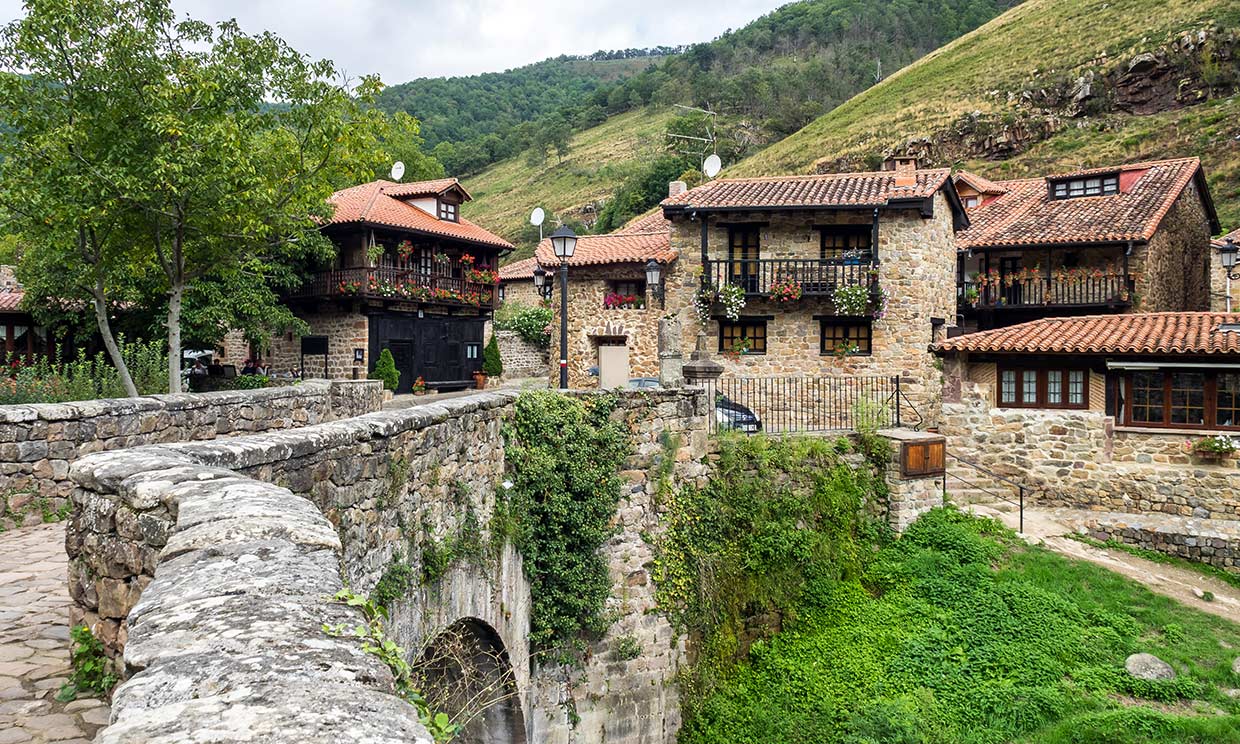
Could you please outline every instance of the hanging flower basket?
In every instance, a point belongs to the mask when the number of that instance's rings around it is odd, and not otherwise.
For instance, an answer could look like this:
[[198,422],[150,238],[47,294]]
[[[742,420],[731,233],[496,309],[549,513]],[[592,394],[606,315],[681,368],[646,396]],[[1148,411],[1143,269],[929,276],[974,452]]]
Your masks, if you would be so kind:
[[803,289],[801,283],[793,278],[779,278],[770,286],[770,296],[773,301],[781,303],[787,303],[794,302],[801,299],[803,295]]

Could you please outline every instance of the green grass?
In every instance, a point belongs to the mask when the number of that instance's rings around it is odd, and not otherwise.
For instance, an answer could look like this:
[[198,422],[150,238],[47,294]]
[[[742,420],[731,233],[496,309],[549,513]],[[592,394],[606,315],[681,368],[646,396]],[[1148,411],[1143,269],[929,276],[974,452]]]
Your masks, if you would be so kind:
[[[679,740],[684,744],[726,741],[739,744],[785,742],[895,743],[1102,742],[1125,744],[1149,742],[1240,742],[1240,702],[1224,692],[1240,684],[1230,665],[1240,650],[1240,625],[1183,606],[1107,570],[1020,543],[1002,526],[943,508],[923,517],[902,537],[868,558],[860,580],[811,578],[798,603],[784,609],[784,629],[769,639],[755,642],[747,654],[710,692],[686,703],[689,714]],[[1144,682],[1128,677],[1122,664],[1134,652],[1151,652],[1171,664],[1180,676],[1173,682]]]
[[[463,216],[512,241],[522,239],[530,211],[537,206],[565,218],[582,219],[582,205],[608,198],[626,176],[638,169],[644,160],[664,151],[666,126],[674,114],[671,107],[626,113],[612,117],[602,124],[573,136],[569,155],[561,163],[551,156],[543,166],[529,166],[522,156],[506,160],[467,180],[465,185],[475,199],[463,208]],[[509,261],[532,255],[533,243],[524,239]],[[550,230],[555,225],[549,220]]]
[[1240,574],[1230,573],[1211,565],[1194,561],[1187,560],[1161,552],[1141,548],[1113,540],[1103,541],[1096,540],[1084,535],[1068,534],[1070,538],[1086,544],[1105,549],[1122,551],[1135,556],[1161,564],[1174,566],[1185,570],[1192,571],[1228,584],[1240,589]]

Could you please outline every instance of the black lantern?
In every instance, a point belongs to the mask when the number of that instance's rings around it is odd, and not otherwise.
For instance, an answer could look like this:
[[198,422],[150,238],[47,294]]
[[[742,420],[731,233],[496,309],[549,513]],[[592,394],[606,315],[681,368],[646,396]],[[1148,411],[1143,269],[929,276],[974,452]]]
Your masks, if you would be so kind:
[[663,297],[663,288],[661,282],[661,266],[655,259],[650,259],[645,266],[646,282],[654,298],[662,301]]
[[1221,264],[1226,277],[1226,312],[1231,313],[1232,307],[1231,282],[1235,280],[1240,280],[1240,272],[1236,272],[1237,256],[1239,249],[1233,238],[1228,236],[1218,248]]
[[561,262],[565,262],[573,256],[577,241],[577,236],[571,229],[566,226],[562,225],[554,231],[550,237],[554,254]]
[[549,279],[549,273],[540,266],[533,273],[533,278],[535,286],[540,296],[545,300],[550,299],[551,293],[553,288],[552,283]]

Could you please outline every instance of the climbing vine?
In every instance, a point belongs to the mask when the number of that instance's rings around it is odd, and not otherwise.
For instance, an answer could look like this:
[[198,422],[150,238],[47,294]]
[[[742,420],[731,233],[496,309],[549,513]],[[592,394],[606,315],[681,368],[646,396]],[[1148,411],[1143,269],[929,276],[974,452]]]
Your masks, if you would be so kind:
[[602,611],[611,586],[606,564],[597,551],[614,532],[612,520],[620,494],[619,472],[628,453],[628,435],[620,424],[610,419],[616,403],[612,396],[577,399],[549,392],[529,392],[517,399],[514,415],[505,429],[505,450],[513,485],[496,506],[501,518],[492,520],[492,526],[507,528],[522,555],[526,572],[532,582],[531,645],[534,650],[558,661],[570,662],[584,653],[586,634],[603,632],[609,624]]

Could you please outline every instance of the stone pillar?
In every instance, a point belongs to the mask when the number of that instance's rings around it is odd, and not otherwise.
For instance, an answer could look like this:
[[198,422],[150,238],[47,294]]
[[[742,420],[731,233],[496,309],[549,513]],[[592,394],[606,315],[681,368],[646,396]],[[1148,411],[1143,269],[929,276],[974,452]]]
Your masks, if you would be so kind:
[[662,387],[677,387],[682,383],[683,375],[683,358],[680,347],[682,335],[682,327],[679,318],[664,318],[659,320],[658,342],[659,380]]
[[696,347],[691,356],[691,361],[683,365],[682,371],[686,384],[691,385],[706,386],[719,378],[724,370],[723,366],[710,358],[705,331],[700,330],[697,335]]
[[[889,523],[896,532],[901,533],[923,513],[943,505],[943,471],[938,465],[945,466],[946,451],[944,437],[940,435],[903,429],[885,429],[877,433],[892,443],[892,456],[883,469],[883,474],[888,490],[887,517]],[[907,445],[922,447],[938,446],[942,455],[941,461],[932,469],[922,468],[910,473],[905,473],[903,448]]]

